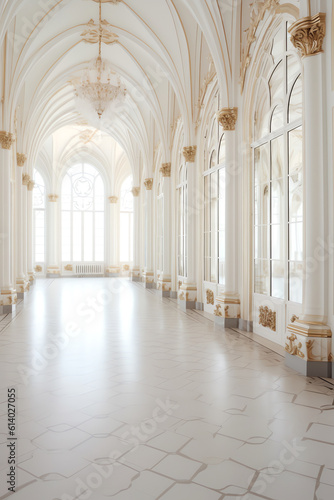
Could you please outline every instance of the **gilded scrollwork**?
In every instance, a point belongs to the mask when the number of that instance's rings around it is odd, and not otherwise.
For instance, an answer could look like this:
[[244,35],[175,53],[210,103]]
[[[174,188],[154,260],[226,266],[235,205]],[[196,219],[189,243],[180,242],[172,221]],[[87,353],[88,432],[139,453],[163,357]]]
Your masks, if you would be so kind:
[[286,338],[290,342],[285,344],[285,351],[294,356],[299,356],[297,357],[303,358],[305,357],[304,353],[301,350],[302,346],[302,342],[296,343],[297,338],[295,334],[293,334],[289,337]]
[[207,304],[210,304],[214,305],[214,292],[212,290],[208,289],[207,288],[206,293]]
[[276,332],[276,312],[275,312],[268,308],[268,306],[260,306],[259,309],[259,324],[263,326],[264,327],[269,328],[273,331]]

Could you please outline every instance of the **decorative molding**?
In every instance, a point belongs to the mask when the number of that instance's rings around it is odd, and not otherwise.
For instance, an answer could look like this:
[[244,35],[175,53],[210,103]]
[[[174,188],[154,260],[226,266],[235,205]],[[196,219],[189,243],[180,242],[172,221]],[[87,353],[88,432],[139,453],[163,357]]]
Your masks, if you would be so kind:
[[267,328],[269,328],[273,331],[276,332],[276,312],[274,312],[266,306],[260,306],[259,309],[259,324]]
[[251,61],[251,48],[252,44],[256,41],[256,32],[258,27],[260,23],[264,18],[265,14],[275,12],[279,4],[279,0],[254,0],[252,6],[250,17],[251,20],[247,35],[246,41],[242,52],[241,63],[241,73],[240,75],[241,91],[243,91],[245,82],[246,73]]
[[207,304],[211,304],[214,305],[214,292],[212,290],[208,289],[206,291],[206,296]]
[[133,187],[132,189],[132,193],[134,197],[138,197],[140,193],[140,187]]
[[29,180],[28,185],[27,183],[27,187],[28,191],[33,191],[33,190],[35,186],[35,182],[33,180]]
[[27,174],[22,174],[22,183],[24,186],[28,186],[31,181],[31,179],[29,175]]
[[195,161],[197,150],[197,146],[191,146],[189,147],[184,147],[183,150],[183,154],[186,160],[186,162],[190,163],[194,163]]
[[219,304],[217,304],[215,309],[214,311],[214,315],[218,317],[222,317],[223,316],[221,308],[221,305]]
[[294,23],[292,25],[288,30],[291,35],[291,41],[294,46],[299,52],[301,57],[305,57],[323,52],[323,43],[326,32],[326,13],[319,13],[314,16],[310,16],[300,19]]
[[59,198],[59,196],[55,194],[49,194],[48,197],[49,201],[52,202],[57,202]]
[[153,178],[147,178],[146,180],[145,178],[144,184],[146,188],[146,190],[151,191],[153,187]]
[[72,272],[73,270],[73,266],[70,264],[69,264],[65,266],[64,269],[66,271]]
[[237,106],[232,108],[222,108],[217,114],[217,118],[219,122],[222,126],[225,131],[234,131],[235,129],[236,122],[238,117],[238,110]]
[[38,265],[36,265],[34,270],[35,270],[36,273],[39,273],[43,271],[43,270],[42,266]]
[[296,342],[297,338],[296,335],[292,334],[289,338],[288,336],[287,339],[290,342],[285,344],[285,351],[294,356],[299,356],[297,357],[303,358],[305,357],[304,353],[299,350],[302,348],[302,344],[300,341],[297,345]]
[[291,322],[292,323],[293,323],[298,320],[299,320],[299,317],[295,315],[293,315],[290,320]]
[[27,160],[27,155],[21,153],[17,153],[17,166],[20,167],[24,167],[25,164]]
[[171,163],[163,163],[160,169],[160,171],[162,175],[162,177],[170,177],[171,175]]
[[112,204],[117,204],[118,200],[118,197],[116,196],[113,196],[109,197],[109,202]]
[[2,149],[9,150],[10,150],[16,139],[15,138],[14,134],[8,132],[2,131],[0,131],[0,142]]

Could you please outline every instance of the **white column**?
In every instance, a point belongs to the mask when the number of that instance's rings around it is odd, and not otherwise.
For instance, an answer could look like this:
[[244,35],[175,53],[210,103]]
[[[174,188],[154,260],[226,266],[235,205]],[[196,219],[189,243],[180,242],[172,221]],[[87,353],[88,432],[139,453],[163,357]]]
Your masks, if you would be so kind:
[[218,114],[218,119],[224,129],[226,149],[225,186],[225,287],[218,287],[218,295],[216,299],[215,318],[215,322],[225,327],[237,327],[240,316],[240,299],[237,287],[237,257],[238,249],[237,234],[236,230],[237,226],[237,167],[236,160],[237,150],[235,129],[238,115],[238,108],[223,108]]
[[139,201],[140,187],[133,187],[132,191],[134,198],[134,238],[133,236],[134,242],[134,260],[133,265],[131,271],[131,277],[132,281],[140,281],[140,206]]
[[117,237],[117,219],[118,197],[114,196],[109,197],[110,207],[109,235],[109,265],[107,269],[107,276],[112,277],[116,277],[120,275],[120,269],[119,264],[117,258],[117,248],[116,248],[118,240]]
[[0,304],[4,313],[11,313],[15,307],[17,300],[17,295],[12,280],[13,259],[12,236],[12,210],[11,187],[12,146],[15,140],[11,133],[4,132],[0,132],[0,224],[0,289],[1,287]]
[[144,183],[146,190],[145,197],[146,195],[145,216],[145,238],[144,242],[145,254],[145,269],[143,275],[143,280],[146,288],[153,288],[154,279],[152,255],[153,242],[152,227],[152,198],[153,178],[147,178]]
[[35,277],[33,257],[33,194],[34,182],[29,186],[28,184],[27,203],[27,258],[28,274],[29,280],[31,287],[35,282]]
[[197,148],[197,146],[184,147],[183,154],[186,160],[187,178],[187,191],[186,212],[185,216],[186,220],[187,242],[186,248],[187,270],[187,276],[179,290],[178,297],[178,301],[180,306],[185,309],[196,308],[197,296],[196,267],[196,232],[197,218],[196,199],[197,201],[196,190],[197,183],[196,180],[196,168],[195,163]]
[[331,329],[326,325],[327,319],[325,304],[325,267],[326,263],[325,234],[324,178],[325,160],[324,153],[325,149],[324,138],[324,110],[325,103],[323,89],[323,73],[324,63],[322,51],[322,44],[325,33],[326,14],[318,14],[314,17],[309,16],[298,21],[291,26],[290,30],[292,42],[299,51],[303,59],[304,73],[304,142],[305,226],[306,230],[305,239],[305,258],[306,266],[304,280],[303,315],[288,326],[288,341],[286,345],[286,361],[289,366],[310,376],[330,376],[331,364]]
[[[29,290],[30,284],[29,280],[26,274],[27,250],[26,234],[25,229],[27,218],[27,208],[26,203],[27,193],[26,193],[29,182],[32,182],[27,174],[22,174],[22,169],[17,169],[16,174],[16,289],[18,294],[18,298],[24,299],[25,295]],[[23,167],[26,159],[23,155],[17,154],[17,163],[18,167]]]
[[164,163],[160,170],[163,180],[162,184],[163,206],[163,215],[162,219],[163,229],[163,266],[162,273],[159,277],[158,284],[158,288],[161,292],[162,296],[169,297],[172,289],[171,282],[171,163]]
[[60,271],[58,253],[58,238],[59,234],[58,221],[58,195],[52,194],[48,196],[49,200],[48,215],[49,224],[48,229],[48,258],[47,277],[55,278],[60,276]]

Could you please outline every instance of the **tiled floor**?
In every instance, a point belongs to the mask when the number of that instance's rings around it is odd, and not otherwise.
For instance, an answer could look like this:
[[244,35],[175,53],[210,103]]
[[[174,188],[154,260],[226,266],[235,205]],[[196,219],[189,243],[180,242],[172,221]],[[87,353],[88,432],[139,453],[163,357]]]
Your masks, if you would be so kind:
[[64,279],[51,281],[39,281],[13,320],[1,325],[0,342],[0,500],[11,496],[7,490],[7,389],[15,386],[17,395],[17,487],[13,500],[157,500],[250,500],[261,499],[284,500],[330,500],[334,498],[334,386],[329,381],[305,378],[286,368],[280,355],[234,331],[215,330],[213,322],[197,312],[183,313],[174,301],[160,298],[155,291],[146,291],[139,285],[120,280],[94,279]]

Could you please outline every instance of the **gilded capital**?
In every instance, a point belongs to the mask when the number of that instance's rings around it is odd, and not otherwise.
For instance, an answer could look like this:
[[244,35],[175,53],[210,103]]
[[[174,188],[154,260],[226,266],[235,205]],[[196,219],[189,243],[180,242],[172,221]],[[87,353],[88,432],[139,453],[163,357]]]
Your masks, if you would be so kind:
[[109,200],[111,204],[117,204],[118,200],[118,197],[114,196],[110,196],[112,197],[109,197]]
[[183,152],[183,154],[186,160],[186,162],[193,163],[195,162],[196,154],[197,150],[197,146],[191,146],[189,147],[184,147]]
[[237,106],[232,108],[223,108],[218,112],[217,117],[219,122],[222,126],[225,131],[234,131],[235,129],[236,122],[238,117],[238,110]]
[[133,187],[132,189],[132,193],[134,197],[138,197],[140,193],[140,187]]
[[160,169],[160,171],[162,175],[162,177],[170,177],[171,175],[171,163],[163,163]]
[[153,178],[147,178],[146,180],[145,178],[144,184],[146,188],[146,190],[152,190],[153,186]]
[[0,142],[2,149],[9,150],[10,150],[15,141],[15,137],[14,134],[8,132],[2,131],[0,131]]
[[299,52],[301,57],[305,57],[323,52],[323,42],[326,32],[326,13],[319,13],[314,16],[310,16],[300,19],[291,25],[292,26],[288,30],[291,36],[291,41],[294,46]]
[[19,167],[23,167],[25,165],[27,158],[27,156],[25,154],[17,153],[17,166]]
[[30,179],[27,185],[28,191],[33,191],[35,184],[35,182],[31,180]]
[[30,176],[27,174],[22,174],[22,184],[26,186],[28,186],[28,185],[31,180]]
[[49,194],[48,197],[49,201],[52,202],[57,202],[59,197],[58,195],[54,194]]

